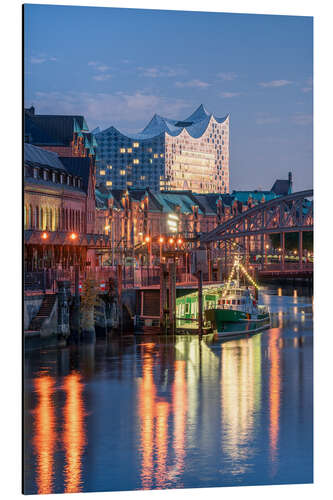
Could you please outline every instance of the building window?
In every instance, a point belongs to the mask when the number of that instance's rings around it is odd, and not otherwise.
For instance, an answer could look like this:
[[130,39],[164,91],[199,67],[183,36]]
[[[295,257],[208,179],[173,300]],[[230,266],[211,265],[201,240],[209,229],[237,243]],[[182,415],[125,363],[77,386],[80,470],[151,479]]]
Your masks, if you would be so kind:
[[120,170],[120,175],[122,176],[126,175],[126,170]]
[[133,159],[133,164],[139,164],[139,159]]
[[148,160],[151,162],[149,163],[153,163],[153,160],[152,159]]
[[142,181],[145,180],[145,176],[140,176],[140,180]]
[[106,181],[106,186],[112,186],[112,181]]
[[107,168],[111,170],[112,169],[112,165],[107,165]]
[[100,170],[100,175],[104,176],[105,174],[105,170]]
[[43,178],[46,182],[48,179],[48,174],[47,170],[44,170],[43,173]]
[[158,154],[154,154],[154,158],[158,158]]
[[132,186],[132,182],[130,181],[128,181],[127,184],[127,186]]
[[160,155],[160,156],[162,159],[164,155],[163,154],[162,152]]
[[139,147],[139,143],[138,142],[134,142],[133,145],[134,148],[138,148]]
[[128,148],[127,151],[128,153],[132,153],[132,148]]
[[126,151],[126,149],[124,148],[120,148],[120,153],[125,153]]

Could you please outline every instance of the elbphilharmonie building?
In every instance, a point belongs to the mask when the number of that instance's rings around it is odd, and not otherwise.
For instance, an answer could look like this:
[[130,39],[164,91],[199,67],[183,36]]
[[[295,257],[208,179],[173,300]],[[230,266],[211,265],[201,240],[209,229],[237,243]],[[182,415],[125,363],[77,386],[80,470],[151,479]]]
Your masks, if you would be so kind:
[[98,144],[97,155],[97,182],[111,189],[142,188],[149,187],[152,191],[169,190],[190,190],[196,193],[229,192],[229,115],[219,118],[206,111],[202,104],[191,115],[184,119],[180,120],[169,119],[156,114],[142,132],[135,134],[125,134],[112,126],[103,131],[99,132],[95,135]]

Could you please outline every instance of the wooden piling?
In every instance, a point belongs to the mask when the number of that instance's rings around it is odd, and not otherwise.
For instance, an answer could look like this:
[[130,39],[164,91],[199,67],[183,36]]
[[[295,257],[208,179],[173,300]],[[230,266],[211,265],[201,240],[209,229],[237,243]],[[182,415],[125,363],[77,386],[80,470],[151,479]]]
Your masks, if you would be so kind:
[[166,307],[167,297],[167,289],[166,276],[167,278],[166,264],[161,262],[160,267],[160,327],[161,333],[166,333],[165,311]]
[[197,271],[198,283],[198,333],[200,337],[202,336],[203,332],[203,288],[202,274],[202,270]]

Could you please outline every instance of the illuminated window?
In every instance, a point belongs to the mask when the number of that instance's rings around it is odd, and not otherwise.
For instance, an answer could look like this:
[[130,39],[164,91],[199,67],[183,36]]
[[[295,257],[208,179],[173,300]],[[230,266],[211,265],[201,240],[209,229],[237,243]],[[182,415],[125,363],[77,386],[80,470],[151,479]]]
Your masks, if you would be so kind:
[[132,153],[132,148],[128,148],[127,151],[128,153]]
[[158,154],[154,154],[154,158],[158,158]]
[[125,174],[126,176],[126,171],[124,170],[120,170],[120,175],[124,176]]
[[133,145],[134,148],[138,148],[139,147],[139,143],[138,142],[134,142]]
[[133,164],[139,164],[139,159],[134,159],[133,162]]
[[150,159],[150,163],[154,162],[152,161],[154,160]]
[[162,159],[164,155],[163,154],[162,152],[160,155],[160,156]]
[[112,165],[108,165],[107,168],[111,170],[112,169]]
[[106,181],[106,185],[108,186],[112,186],[112,181]]
[[148,148],[148,152],[152,153],[150,152],[152,152],[152,148]]
[[144,181],[142,180],[145,180],[145,176],[141,176],[140,179],[140,180]]
[[105,170],[100,170],[100,175],[103,175],[101,176],[105,175]]
[[128,186],[132,186],[132,182],[130,181],[128,181],[127,184]]
[[124,148],[120,148],[120,153],[125,153],[126,151],[126,149]]

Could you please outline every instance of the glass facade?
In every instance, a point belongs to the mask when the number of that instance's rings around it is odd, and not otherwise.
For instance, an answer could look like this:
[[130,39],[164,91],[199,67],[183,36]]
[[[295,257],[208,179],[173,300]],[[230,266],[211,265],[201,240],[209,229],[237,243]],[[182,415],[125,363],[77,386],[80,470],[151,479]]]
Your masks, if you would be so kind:
[[179,122],[155,115],[151,121],[141,133],[133,135],[127,135],[112,127],[96,134],[98,163],[97,174],[98,183],[117,189],[125,189],[130,186],[137,189],[149,187],[152,191],[169,190],[191,190],[196,193],[229,192],[229,115],[223,118],[217,118],[213,115],[207,113],[202,105],[185,121]]

